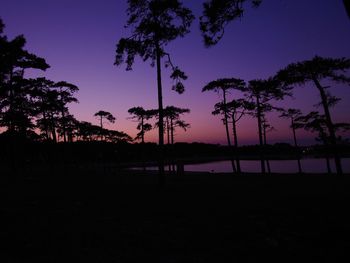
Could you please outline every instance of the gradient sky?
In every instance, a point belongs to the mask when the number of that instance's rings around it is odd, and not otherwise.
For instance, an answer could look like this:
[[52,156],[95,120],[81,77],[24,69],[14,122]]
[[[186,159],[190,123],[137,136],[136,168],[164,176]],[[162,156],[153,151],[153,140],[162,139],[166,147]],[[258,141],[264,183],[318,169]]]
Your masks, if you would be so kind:
[[[170,72],[164,68],[163,75],[164,105],[173,105],[192,109],[184,119],[192,125],[186,133],[179,130],[176,134],[175,141],[225,143],[224,127],[219,117],[210,115],[214,105],[220,98],[216,93],[202,93],[201,89],[209,81],[224,77],[234,77],[246,80],[269,77],[289,63],[309,59],[316,55],[328,57],[350,57],[350,20],[347,16],[341,0],[265,0],[259,9],[248,9],[243,18],[230,24],[221,42],[210,49],[205,48],[199,31],[198,20],[194,21],[191,32],[186,37],[172,42],[166,49],[173,56],[173,62],[186,72],[189,78],[185,83],[186,92],[180,96],[171,90]],[[126,19],[126,0],[0,0],[0,16],[6,25],[5,34],[10,38],[23,33],[27,40],[26,49],[44,58],[52,67],[43,73],[38,71],[29,73],[33,76],[42,76],[55,81],[66,80],[80,87],[77,97],[81,103],[69,106],[76,119],[99,123],[92,115],[99,110],[109,111],[117,117],[116,124],[106,126],[106,128],[122,130],[133,136],[137,133],[135,123],[128,119],[127,110],[134,106],[142,106],[146,108],[157,108],[156,71],[148,62],[136,61],[132,71],[125,71],[125,66],[114,67],[115,50],[116,44],[121,37],[129,35],[124,26]],[[288,99],[277,105],[302,109],[306,113],[315,109],[312,107],[320,101],[317,91],[313,86],[295,88],[293,99]],[[331,90],[333,94],[342,98],[342,102],[332,111],[335,121],[349,122],[350,87],[340,85]],[[275,114],[269,114],[269,120],[277,130],[269,134],[270,142],[290,142],[291,133],[288,127],[288,121],[278,119]],[[258,143],[256,121],[248,117],[239,123],[238,131],[241,144],[254,144]],[[192,9],[197,18],[201,13],[203,0],[184,0],[184,5]],[[157,132],[153,131],[145,136],[147,141],[157,141]],[[304,143],[309,143],[314,136],[300,131]],[[239,97],[240,93],[232,93],[231,97]]]

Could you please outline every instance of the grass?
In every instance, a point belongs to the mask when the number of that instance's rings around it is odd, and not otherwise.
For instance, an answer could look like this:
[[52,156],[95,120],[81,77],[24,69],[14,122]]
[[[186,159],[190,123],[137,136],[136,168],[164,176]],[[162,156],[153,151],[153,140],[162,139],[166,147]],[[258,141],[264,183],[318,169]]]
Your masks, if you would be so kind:
[[166,183],[162,188],[158,184],[158,177],[150,173],[146,175],[141,172],[123,172],[117,175],[79,174],[63,173],[59,175],[30,175],[4,176],[0,177],[0,188],[2,196],[0,203],[2,223],[0,233],[1,241],[0,262],[142,262],[148,260],[152,262],[228,262],[238,259],[260,260],[264,258],[287,261],[294,258],[337,261],[348,251],[350,244],[350,217],[347,212],[350,198],[350,177],[277,175],[267,176],[256,175],[234,176],[227,174],[192,173],[181,176],[167,176]]

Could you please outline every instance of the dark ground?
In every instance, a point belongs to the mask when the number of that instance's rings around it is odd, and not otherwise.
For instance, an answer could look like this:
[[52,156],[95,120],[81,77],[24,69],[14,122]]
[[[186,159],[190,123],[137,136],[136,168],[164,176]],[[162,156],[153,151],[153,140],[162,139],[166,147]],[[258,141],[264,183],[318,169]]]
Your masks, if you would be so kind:
[[350,196],[350,177],[338,178],[334,176],[303,176],[273,175],[269,176],[253,175],[238,176],[226,175],[194,174],[182,176],[168,176],[165,187],[159,187],[156,176],[149,175],[107,176],[81,176],[65,174],[61,176],[50,175],[30,177],[4,175],[0,177],[0,188],[1,194],[0,205],[1,217],[0,238],[1,242],[0,255],[0,262],[142,262],[148,260],[152,262],[231,262],[237,259],[263,260],[263,258],[278,259],[283,262],[298,258],[337,262],[350,251],[350,217],[348,213]]

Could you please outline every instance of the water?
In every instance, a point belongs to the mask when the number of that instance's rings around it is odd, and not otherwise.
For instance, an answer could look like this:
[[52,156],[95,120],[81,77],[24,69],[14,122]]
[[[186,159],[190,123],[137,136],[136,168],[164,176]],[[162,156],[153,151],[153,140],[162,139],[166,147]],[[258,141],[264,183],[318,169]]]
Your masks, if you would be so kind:
[[[225,173],[232,172],[232,168],[231,161],[225,160],[227,161],[219,161],[204,163],[194,164],[190,164],[184,165],[184,171],[202,172]],[[327,173],[327,165],[325,159],[308,158],[301,160],[301,164],[303,172],[308,173]],[[270,160],[271,172],[276,173],[297,173],[298,169],[297,160]],[[240,163],[242,172],[252,172],[252,173],[261,171],[260,162],[259,160],[242,160]],[[350,173],[350,157],[342,159],[343,173]],[[330,159],[332,173],[336,171],[335,169],[334,160]],[[147,170],[157,170],[157,167],[147,167]],[[168,166],[165,166],[165,170],[168,170]],[[141,168],[133,168],[136,169],[143,169]]]
[[[199,164],[195,164],[185,165],[185,171],[208,172],[214,172],[218,173],[223,172],[232,172],[232,168],[231,161],[220,161],[218,162],[214,162]],[[297,173],[298,169],[297,160],[271,160],[270,162],[271,172],[278,173]],[[301,164],[303,172],[308,173],[327,173],[327,165],[325,159],[317,159],[313,158],[311,159],[302,159]],[[261,172],[260,161],[252,160],[244,160],[240,162],[241,166],[241,170],[244,172]],[[350,173],[350,158],[343,158],[342,161],[343,169],[344,173]],[[335,169],[334,160],[330,160],[332,172],[336,171]]]

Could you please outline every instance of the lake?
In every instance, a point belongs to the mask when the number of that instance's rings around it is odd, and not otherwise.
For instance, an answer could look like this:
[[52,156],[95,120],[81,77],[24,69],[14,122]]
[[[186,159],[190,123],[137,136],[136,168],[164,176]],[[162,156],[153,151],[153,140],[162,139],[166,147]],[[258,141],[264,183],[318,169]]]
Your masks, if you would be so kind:
[[[218,161],[205,163],[193,164],[188,164],[184,165],[184,171],[202,172],[225,173],[233,172],[232,171],[231,161],[226,160],[224,161]],[[303,172],[308,173],[327,173],[327,167],[325,159],[307,158],[301,160]],[[270,160],[271,172],[276,173],[297,173],[298,171],[297,160]],[[241,168],[242,172],[260,172],[260,161],[256,160],[241,160]],[[350,173],[350,158],[343,158],[342,160],[343,172],[346,173]],[[335,172],[334,160],[330,160],[332,172]],[[157,167],[147,167],[146,170],[157,170]],[[165,166],[165,169],[168,170],[168,166]],[[143,169],[141,168],[133,168],[136,169]]]

